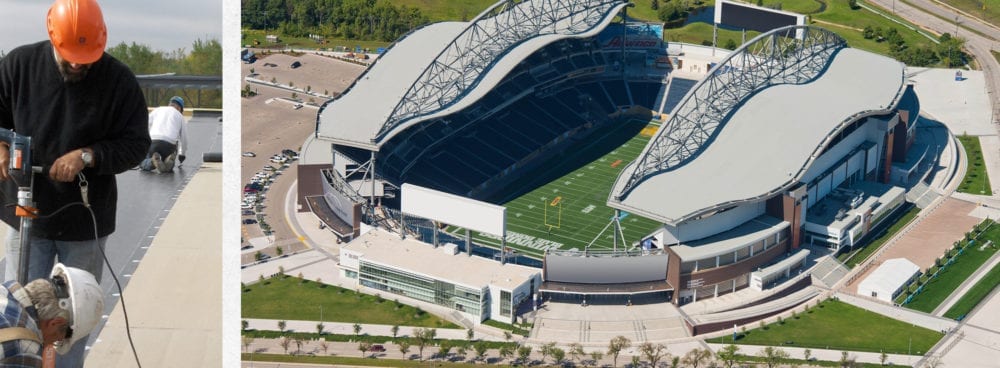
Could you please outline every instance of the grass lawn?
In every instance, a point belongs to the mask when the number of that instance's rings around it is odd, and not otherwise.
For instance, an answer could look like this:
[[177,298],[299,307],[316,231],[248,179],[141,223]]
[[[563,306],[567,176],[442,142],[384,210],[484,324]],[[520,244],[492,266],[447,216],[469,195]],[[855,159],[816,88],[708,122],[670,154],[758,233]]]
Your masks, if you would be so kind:
[[[705,23],[692,23],[680,28],[668,29],[664,29],[664,38],[669,42],[681,42],[695,44],[711,43],[713,35],[713,28],[711,24]],[[730,39],[738,46],[742,44],[742,32],[722,29],[718,29],[718,33],[717,44],[721,47],[726,45]],[[746,38],[747,42],[761,33],[753,31],[748,31]]]
[[416,308],[394,302],[392,294],[386,294],[386,299],[333,286],[319,284],[313,281],[305,280],[301,283],[297,277],[288,277],[283,280],[279,277],[270,279],[247,286],[242,294],[241,305],[243,318],[251,318],[289,320],[307,320],[320,321],[322,305],[322,321],[413,326],[420,327],[449,328],[458,328],[457,326]]
[[874,253],[899,231],[906,226],[909,222],[913,220],[920,210],[917,206],[912,206],[909,210],[902,214],[886,231],[876,238],[860,249],[850,253],[842,253],[837,256],[838,260],[845,263],[848,267],[853,268],[865,260],[869,256]]
[[433,22],[449,20],[462,20],[467,21],[473,19],[496,2],[493,0],[392,0],[391,3],[395,6],[405,6],[413,8],[417,8]]
[[[983,265],[998,249],[996,245],[1000,239],[1000,226],[994,224],[971,246],[966,248],[964,253],[956,257],[954,262],[942,271],[938,272],[938,276],[930,280],[925,284],[923,292],[913,298],[905,307],[923,312],[930,313],[959,287],[968,277]],[[992,240],[995,245],[984,250],[979,250],[980,245],[987,240]]]
[[[838,350],[875,352],[884,351],[891,354],[905,354],[910,353],[918,355],[927,351],[943,336],[941,333],[906,323],[835,300],[827,300],[811,308],[809,313],[799,313],[798,319],[788,318],[782,324],[774,323],[762,329],[756,328],[737,338],[737,344],[818,348]],[[707,340],[714,343],[731,343],[731,336]]]
[[[352,50],[357,46],[374,50],[380,47],[387,47],[391,42],[350,40],[333,38],[326,38],[327,44],[318,44],[313,40],[307,37],[287,37],[274,30],[267,31],[261,30],[242,29],[242,35],[241,44],[245,46],[249,45],[252,47],[269,47],[273,46],[282,48],[287,47],[309,49],[331,49],[337,46],[345,46]],[[280,43],[274,44],[267,43],[265,37],[271,34],[279,36]],[[259,45],[254,45],[255,40],[259,42]]]
[[[612,248],[612,230],[601,232],[612,220],[614,211],[605,205],[615,179],[628,163],[636,159],[657,127],[645,121],[632,120],[612,123],[599,128],[566,148],[533,171],[523,175],[522,179],[505,186],[511,190],[493,195],[489,202],[503,204],[507,209],[507,244],[527,256],[540,258],[546,248],[569,249],[583,249],[601,233],[601,237],[591,249]],[[659,225],[655,221],[623,213],[620,220],[627,244],[640,240]],[[477,244],[498,247],[500,240],[473,232],[473,239]]]
[[1000,52],[993,50],[991,50],[991,52],[994,58],[999,62],[1000,62]]
[[[428,361],[408,360],[331,356],[296,356],[277,354],[252,354],[242,353],[241,358],[243,362],[251,361],[270,362],[315,364],[345,366],[399,367],[407,368],[408,367],[447,367],[462,368],[481,367],[481,365],[469,363],[455,363],[439,361]],[[426,348],[424,352],[425,358],[437,349],[432,347],[430,349]],[[410,354],[416,354],[416,348],[411,347]]]
[[979,195],[992,195],[992,191],[988,175],[986,171],[982,149],[980,145],[979,137],[963,135],[958,137],[965,151],[968,161],[968,166],[966,174],[957,190],[961,192]]
[[981,19],[993,25],[1000,25],[1000,0],[941,0],[941,2],[945,3],[961,10],[964,12]]
[[1000,284],[1000,263],[994,267],[970,289],[943,315],[948,318],[957,319],[966,315],[973,309],[991,292]]

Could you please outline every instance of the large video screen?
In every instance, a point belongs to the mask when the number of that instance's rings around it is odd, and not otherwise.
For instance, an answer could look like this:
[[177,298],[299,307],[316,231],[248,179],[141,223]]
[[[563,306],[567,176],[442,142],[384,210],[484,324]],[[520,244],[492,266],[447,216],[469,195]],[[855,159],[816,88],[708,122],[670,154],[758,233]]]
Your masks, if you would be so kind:
[[725,1],[719,1],[716,6],[722,6],[716,12],[716,17],[715,21],[720,24],[735,28],[765,32],[778,28],[793,25],[804,24],[804,16],[797,14],[777,10],[762,8],[744,4],[733,3]]

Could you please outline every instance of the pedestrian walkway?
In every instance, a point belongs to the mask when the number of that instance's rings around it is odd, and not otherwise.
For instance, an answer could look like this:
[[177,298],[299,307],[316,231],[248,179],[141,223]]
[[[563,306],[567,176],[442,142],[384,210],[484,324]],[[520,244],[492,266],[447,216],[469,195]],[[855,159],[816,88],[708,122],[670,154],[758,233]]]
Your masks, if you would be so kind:
[[[285,332],[317,333],[319,321],[286,320]],[[355,335],[354,323],[332,322],[322,322],[324,333],[343,335]],[[370,324],[358,324],[361,328],[360,335],[383,336],[393,336],[392,325]],[[248,329],[278,331],[278,325],[279,320],[265,319],[245,319],[248,323]],[[443,339],[464,340],[468,339],[467,330],[463,329],[454,329],[436,328],[436,338]],[[413,331],[421,327],[399,326],[398,337],[414,337]],[[474,339],[479,339],[491,341],[505,341],[502,336],[498,337],[474,331]]]

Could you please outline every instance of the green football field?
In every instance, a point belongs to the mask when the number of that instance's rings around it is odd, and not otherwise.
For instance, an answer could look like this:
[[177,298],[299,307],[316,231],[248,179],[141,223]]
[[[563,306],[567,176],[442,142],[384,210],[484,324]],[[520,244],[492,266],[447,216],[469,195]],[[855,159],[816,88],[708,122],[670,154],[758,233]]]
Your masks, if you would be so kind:
[[[626,165],[637,158],[657,127],[645,121],[613,122],[569,147],[534,171],[508,186],[508,190],[495,196],[490,202],[499,203],[507,208],[507,244],[522,254],[539,258],[549,248],[582,250],[593,241],[590,250],[613,248],[613,225],[609,226],[615,212],[605,204],[614,182]],[[657,222],[622,212],[620,219],[625,240],[629,246],[659,226]],[[499,247],[500,239],[491,235],[472,233],[475,244]]]

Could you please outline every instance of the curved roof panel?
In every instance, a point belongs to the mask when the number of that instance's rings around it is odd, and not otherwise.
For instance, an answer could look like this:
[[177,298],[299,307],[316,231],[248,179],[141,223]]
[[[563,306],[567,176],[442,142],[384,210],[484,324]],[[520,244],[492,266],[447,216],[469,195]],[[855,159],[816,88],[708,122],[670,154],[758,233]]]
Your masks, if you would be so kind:
[[[800,81],[784,81],[791,84],[766,83],[755,89],[747,83],[725,84],[727,88],[714,91],[694,109],[682,116],[678,112],[700,92],[698,88],[708,85],[710,77],[693,89],[648,145],[639,159],[628,166],[617,180],[608,202],[610,206],[668,223],[678,223],[702,214],[736,204],[765,199],[797,182],[834,136],[846,125],[864,116],[889,113],[898,102],[903,90],[903,65],[892,59],[839,45],[829,53],[819,53],[782,68],[802,68],[816,71],[810,76],[794,70],[780,69],[768,76],[761,72],[776,62],[758,55],[756,64],[725,70],[725,62],[712,71],[716,79],[721,72],[729,80],[764,78],[778,79],[798,74]],[[798,48],[770,55],[782,55],[805,50]],[[708,115],[708,123],[690,124]],[[711,99],[722,99],[723,105],[712,105]],[[752,41],[733,54],[754,45]],[[740,95],[734,102],[725,98]]]
[[627,3],[621,0],[582,0],[570,1],[525,0],[521,1],[500,1],[471,22],[451,22],[434,24],[414,32],[396,44],[341,98],[332,102],[320,112],[316,136],[341,144],[368,149],[376,149],[395,134],[418,122],[447,111],[453,111],[468,106],[496,85],[522,60],[544,46],[560,39],[592,36],[604,28]]

